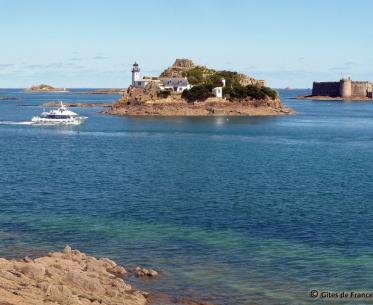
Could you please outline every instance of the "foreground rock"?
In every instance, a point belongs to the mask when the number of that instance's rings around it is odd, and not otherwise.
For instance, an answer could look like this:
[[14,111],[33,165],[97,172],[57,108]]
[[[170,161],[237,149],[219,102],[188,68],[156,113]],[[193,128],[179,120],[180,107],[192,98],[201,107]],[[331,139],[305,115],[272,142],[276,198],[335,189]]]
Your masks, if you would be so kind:
[[24,90],[27,92],[70,92],[64,88],[56,88],[46,84],[41,84],[39,85],[34,85],[31,87]]
[[109,259],[105,258],[97,259],[75,250],[67,246],[62,253],[58,252],[49,253],[48,256],[35,259],[26,258],[22,260],[12,260],[0,259],[0,304],[13,305],[60,305],[122,305],[142,305],[147,303],[147,293],[135,290],[130,285],[123,281],[122,277],[127,273],[125,269]]

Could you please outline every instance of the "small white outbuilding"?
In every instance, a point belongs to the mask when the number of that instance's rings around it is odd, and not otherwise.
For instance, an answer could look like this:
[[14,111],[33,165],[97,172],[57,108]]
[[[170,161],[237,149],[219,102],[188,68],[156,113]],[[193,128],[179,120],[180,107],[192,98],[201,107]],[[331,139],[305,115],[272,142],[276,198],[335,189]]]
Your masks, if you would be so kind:
[[212,91],[213,95],[217,97],[218,98],[222,98],[223,96],[223,88],[221,87],[216,87],[212,89]]

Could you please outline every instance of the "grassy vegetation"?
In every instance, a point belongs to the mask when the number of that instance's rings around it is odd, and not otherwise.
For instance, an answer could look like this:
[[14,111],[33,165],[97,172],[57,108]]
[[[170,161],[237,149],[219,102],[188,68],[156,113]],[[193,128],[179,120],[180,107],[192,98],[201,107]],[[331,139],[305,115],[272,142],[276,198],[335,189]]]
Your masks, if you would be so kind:
[[184,91],[183,98],[189,101],[205,100],[207,97],[211,96],[211,92],[212,88],[222,86],[222,78],[224,78],[226,82],[226,86],[223,91],[223,96],[229,98],[243,99],[247,98],[260,99],[264,99],[268,97],[272,99],[277,98],[277,92],[269,87],[251,86],[242,86],[240,83],[240,76],[237,72],[225,71],[217,71],[199,66],[197,66],[186,72],[186,76],[190,84],[194,85],[193,89]]
[[268,97],[272,99],[278,98],[277,97],[277,92],[274,90],[268,87],[261,87],[250,85],[246,86],[236,85],[237,86],[227,87],[223,88],[223,95],[229,98],[243,99],[247,98],[258,99],[264,99]]
[[213,95],[211,90],[215,87],[222,87],[222,80],[224,77],[226,85],[223,90],[223,96],[229,99],[244,99],[248,98],[257,99],[264,99],[266,98],[277,99],[277,92],[268,87],[254,86],[251,85],[247,86],[242,86],[240,82],[242,76],[239,73],[230,71],[218,71],[202,66],[196,66],[186,71],[182,71],[181,77],[187,77],[189,83],[193,85],[192,89],[183,91],[182,97],[189,102],[202,101]]

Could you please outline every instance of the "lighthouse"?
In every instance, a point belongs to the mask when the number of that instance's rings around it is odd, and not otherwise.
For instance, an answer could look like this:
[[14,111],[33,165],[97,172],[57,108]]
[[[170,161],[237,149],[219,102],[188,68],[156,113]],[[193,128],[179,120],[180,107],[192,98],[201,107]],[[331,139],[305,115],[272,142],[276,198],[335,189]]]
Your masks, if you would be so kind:
[[140,81],[141,79],[140,74],[140,70],[139,66],[136,61],[133,65],[132,72],[131,70],[132,74],[132,86],[136,87],[136,82]]

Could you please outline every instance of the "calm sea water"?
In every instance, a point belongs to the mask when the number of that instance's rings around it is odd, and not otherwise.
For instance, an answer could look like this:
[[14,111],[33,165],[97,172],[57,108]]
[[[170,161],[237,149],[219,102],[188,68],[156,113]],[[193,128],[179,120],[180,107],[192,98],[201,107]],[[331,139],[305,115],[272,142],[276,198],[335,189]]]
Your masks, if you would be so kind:
[[128,118],[107,116],[97,113],[98,109],[76,109],[80,114],[90,117],[81,127],[45,127],[13,124],[27,121],[42,111],[41,104],[47,101],[96,102],[110,102],[116,99],[115,95],[57,94],[26,94],[22,90],[0,90],[0,96],[18,97],[17,101],[0,101],[0,255],[10,257],[61,249],[66,244],[96,256],[108,256],[130,268],[138,264],[163,271],[158,281],[139,281],[137,285],[144,288],[214,301],[220,304],[316,304],[308,295],[309,289],[336,290],[372,290],[373,279],[373,103],[309,102],[288,99],[302,91],[281,91],[283,102],[296,110],[298,115],[281,117],[193,118]]

